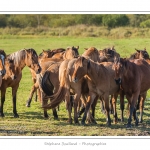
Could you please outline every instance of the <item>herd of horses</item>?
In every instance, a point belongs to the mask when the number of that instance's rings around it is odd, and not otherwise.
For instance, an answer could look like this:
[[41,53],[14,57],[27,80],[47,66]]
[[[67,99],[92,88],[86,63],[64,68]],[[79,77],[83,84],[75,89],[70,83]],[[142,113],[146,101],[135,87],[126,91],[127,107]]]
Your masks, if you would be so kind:
[[[0,50],[0,85],[1,95],[0,116],[4,118],[3,106],[4,108],[5,96],[7,87],[12,87],[12,91],[13,111],[14,117],[19,117],[16,106],[16,96],[20,81],[22,77],[22,71],[25,66],[29,66],[34,84],[31,90],[29,98],[26,104],[27,107],[30,107],[34,92],[36,94],[35,101],[39,100],[43,109],[45,118],[48,118],[47,110],[52,109],[54,118],[58,120],[57,110],[60,106],[61,102],[65,102],[66,109],[68,112],[68,120],[70,124],[73,122],[72,117],[72,107],[74,111],[74,124],[80,124],[78,119],[84,112],[81,122],[82,126],[86,124],[86,121],[90,123],[96,123],[95,114],[95,109],[98,102],[101,102],[101,110],[106,116],[106,122],[109,127],[111,123],[110,113],[113,113],[115,124],[119,121],[124,121],[124,108],[125,104],[124,99],[125,95],[128,102],[128,107],[129,115],[127,123],[127,128],[131,128],[132,116],[135,121],[135,125],[143,121],[143,116],[144,102],[146,98],[147,92],[150,87],[150,60],[149,55],[146,49],[138,50],[128,58],[121,58],[120,54],[116,51],[114,47],[98,50],[94,47],[86,48],[83,54],[79,56],[79,46],[74,47],[60,48],[52,50],[43,50],[39,57],[33,48],[23,49],[11,54],[7,55],[4,50]],[[121,119],[118,118],[116,105],[118,96],[120,96]],[[140,111],[140,116],[138,120],[136,112],[138,108]]]

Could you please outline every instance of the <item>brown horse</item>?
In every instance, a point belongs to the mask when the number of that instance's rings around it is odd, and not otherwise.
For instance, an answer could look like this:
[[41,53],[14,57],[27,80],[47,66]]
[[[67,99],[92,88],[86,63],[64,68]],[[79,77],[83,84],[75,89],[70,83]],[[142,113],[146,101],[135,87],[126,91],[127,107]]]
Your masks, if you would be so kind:
[[17,115],[16,104],[16,96],[19,85],[19,83],[22,77],[22,69],[26,66],[33,69],[36,73],[40,73],[41,69],[41,67],[39,66],[37,53],[36,52],[34,49],[30,48],[31,49],[24,49],[11,54],[7,56],[8,58],[13,60],[15,65],[15,75],[18,77],[14,80],[13,81],[9,76],[6,78],[2,80],[1,93],[1,99],[0,116],[3,117],[4,117],[3,109],[3,105],[4,105],[6,89],[9,87],[12,87],[12,93],[13,109],[14,117],[19,117],[18,113]]
[[109,113],[109,95],[114,94],[118,92],[119,88],[116,84],[114,80],[114,72],[111,68],[110,65],[105,62],[105,64],[101,63],[99,64],[92,61],[83,57],[81,57],[74,63],[75,69],[72,77],[74,80],[74,82],[76,82],[80,81],[81,78],[86,75],[88,77],[86,77],[88,82],[89,92],[88,101],[87,99],[86,108],[81,122],[84,126],[88,112],[89,114],[89,109],[91,105],[96,97],[97,96],[102,96],[104,100],[106,113],[107,120],[107,124],[110,125],[111,125],[111,121]]
[[136,125],[138,125],[138,119],[136,113],[136,107],[138,96],[145,93],[150,87],[150,78],[149,80],[150,72],[150,67],[148,63],[144,60],[140,59],[135,59],[131,60],[119,58],[118,60],[117,58],[114,64],[115,74],[115,79],[119,81],[120,81],[120,85],[122,90],[123,90],[123,95],[120,95],[120,99],[121,107],[124,108],[124,99],[122,98],[125,94],[129,104],[129,112],[130,112],[128,120],[127,127],[131,127],[132,115],[133,115],[135,122]]
[[[142,50],[135,49],[136,51],[136,53],[132,54],[129,59],[131,60],[134,59],[145,59],[150,65],[150,60],[148,52],[147,53],[146,48],[145,48]],[[144,93],[140,95],[139,94],[137,106],[137,110],[140,109],[140,113],[139,122],[142,123],[143,121],[142,115],[143,116],[144,102],[146,98],[147,92]]]

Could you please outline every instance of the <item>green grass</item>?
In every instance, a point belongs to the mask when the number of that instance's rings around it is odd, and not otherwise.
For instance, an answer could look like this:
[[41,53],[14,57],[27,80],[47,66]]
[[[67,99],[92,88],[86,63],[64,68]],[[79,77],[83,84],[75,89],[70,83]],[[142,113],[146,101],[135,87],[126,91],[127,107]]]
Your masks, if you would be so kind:
[[[134,121],[132,122],[133,128],[129,130],[126,129],[124,124],[127,122],[127,113],[125,109],[125,122],[116,124],[112,123],[111,127],[105,126],[106,122],[105,115],[101,113],[99,103],[97,104],[96,111],[96,115],[97,125],[90,125],[84,126],[72,124],[73,125],[69,125],[67,121],[68,115],[64,103],[62,103],[58,112],[59,120],[54,120],[51,109],[48,111],[49,115],[49,119],[43,119],[43,111],[39,102],[34,102],[34,98],[29,109],[25,106],[32,86],[31,75],[29,70],[26,66],[23,70],[23,76],[18,90],[17,97],[17,110],[20,117],[18,118],[13,118],[12,107],[11,88],[7,88],[6,100],[4,105],[4,109],[5,117],[0,119],[0,136],[47,136],[132,136],[143,135],[145,136],[150,135],[150,101],[146,100],[145,104],[144,117],[143,115],[144,121],[138,127],[134,126]],[[93,46],[98,49],[102,49],[106,47],[115,46],[115,49],[120,53],[122,57],[129,57],[133,53],[135,48],[140,49],[146,48],[150,54],[150,39],[147,38],[121,39],[94,38],[90,37],[83,38],[79,37],[39,37],[23,37],[4,39],[0,39],[0,49],[4,49],[7,54],[15,52],[21,49],[26,48],[32,47],[36,50],[38,54],[44,49],[52,49],[61,47],[65,48],[69,46],[80,46],[79,52],[82,54],[84,50],[84,48]],[[120,116],[120,110],[119,101],[118,99],[117,109],[119,118]],[[150,94],[148,91],[148,98],[150,98]],[[111,114],[111,118],[113,121],[113,117]],[[79,120],[81,121],[81,117]]]

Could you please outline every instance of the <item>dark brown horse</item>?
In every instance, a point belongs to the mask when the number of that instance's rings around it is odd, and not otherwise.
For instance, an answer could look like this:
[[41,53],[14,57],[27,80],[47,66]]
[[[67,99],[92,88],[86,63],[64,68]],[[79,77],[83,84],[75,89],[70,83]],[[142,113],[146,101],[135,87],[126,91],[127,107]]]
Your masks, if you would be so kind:
[[[138,118],[136,114],[136,107],[138,96],[145,93],[150,87],[150,78],[149,80],[150,72],[150,67],[148,63],[145,60],[141,59],[135,59],[131,60],[119,58],[118,60],[117,58],[114,64],[115,74],[115,79],[120,82],[120,86],[123,91],[123,95],[121,92],[120,98],[121,108],[124,108],[124,96],[125,94],[129,104],[129,116],[128,120],[127,127],[131,127],[132,115],[133,115],[135,122],[136,125],[138,125]],[[121,111],[123,111],[122,109]]]
[[17,78],[14,80],[8,76],[8,77],[2,80],[1,93],[1,99],[0,116],[3,117],[4,117],[3,109],[3,105],[4,105],[6,89],[9,87],[12,87],[12,93],[13,109],[14,117],[19,117],[18,112],[17,114],[16,104],[16,100],[17,92],[19,85],[19,83],[22,77],[22,69],[26,66],[27,66],[35,71],[37,74],[40,73],[41,69],[41,67],[39,66],[37,53],[36,52],[34,49],[30,48],[31,49],[24,49],[16,52],[9,55],[8,54],[8,58],[13,60],[15,65],[15,74]]

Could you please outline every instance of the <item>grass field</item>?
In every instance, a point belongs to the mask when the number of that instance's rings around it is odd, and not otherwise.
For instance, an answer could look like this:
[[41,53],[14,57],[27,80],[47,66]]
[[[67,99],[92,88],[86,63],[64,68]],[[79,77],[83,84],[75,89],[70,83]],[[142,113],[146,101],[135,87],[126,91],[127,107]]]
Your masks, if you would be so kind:
[[[141,136],[146,136],[150,135],[150,91],[148,94],[147,99],[145,105],[144,116],[143,114],[144,122],[138,125],[138,127],[134,126],[134,121],[132,122],[133,126],[130,130],[125,128],[125,124],[127,121],[127,113],[125,109],[125,122],[116,124],[112,123],[111,127],[105,126],[106,122],[105,115],[101,113],[99,104],[97,105],[96,110],[96,115],[97,125],[91,125],[83,126],[74,124],[70,125],[67,122],[68,116],[65,107],[64,103],[62,103],[58,112],[59,120],[54,120],[52,114],[51,110],[48,111],[49,115],[49,119],[43,119],[43,111],[40,107],[40,103],[32,101],[30,109],[25,106],[32,86],[31,75],[29,70],[26,66],[23,70],[23,76],[19,88],[17,95],[17,108],[20,118],[13,118],[12,109],[11,88],[7,88],[6,100],[4,106],[4,111],[5,117],[0,119],[0,136]],[[65,48],[69,46],[80,46],[79,51],[82,55],[84,48],[93,46],[98,49],[102,49],[106,47],[115,46],[116,51],[120,53],[122,57],[129,57],[133,53],[135,48],[140,49],[146,48],[150,54],[150,39],[146,38],[122,39],[91,38],[69,37],[43,37],[45,36],[37,37],[26,37],[5,38],[0,40],[0,49],[4,49],[7,54],[12,53],[24,48],[28,48],[32,47],[36,50],[38,54],[44,49],[48,49],[61,48],[59,47]],[[118,113],[119,118],[120,114],[119,100],[118,101],[117,107]],[[111,118],[113,121],[113,117],[111,114]]]

